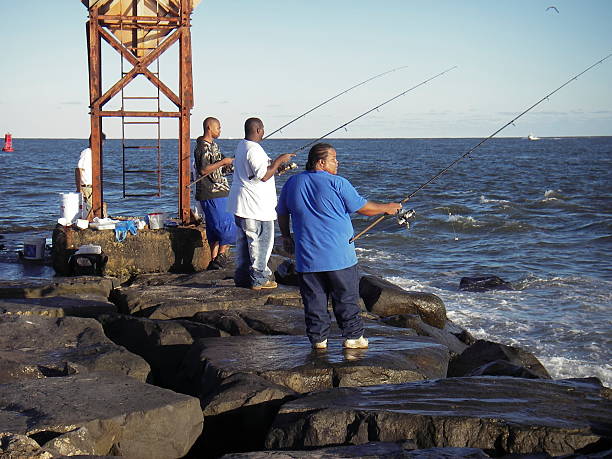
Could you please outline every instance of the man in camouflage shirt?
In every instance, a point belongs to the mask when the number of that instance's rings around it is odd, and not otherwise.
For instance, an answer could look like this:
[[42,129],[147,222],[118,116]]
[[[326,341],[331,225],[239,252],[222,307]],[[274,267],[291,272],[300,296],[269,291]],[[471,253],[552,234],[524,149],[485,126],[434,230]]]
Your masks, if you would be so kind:
[[227,198],[230,188],[226,174],[231,173],[233,158],[226,158],[221,152],[214,140],[218,138],[221,132],[220,122],[216,118],[208,117],[203,122],[204,135],[197,139],[197,143],[194,153],[197,178],[204,177],[196,183],[196,198],[200,203],[203,210],[206,223],[206,232],[211,251],[211,260],[208,270],[225,268],[228,260],[227,255],[230,245],[235,244],[236,238],[236,228],[233,214],[227,212]]

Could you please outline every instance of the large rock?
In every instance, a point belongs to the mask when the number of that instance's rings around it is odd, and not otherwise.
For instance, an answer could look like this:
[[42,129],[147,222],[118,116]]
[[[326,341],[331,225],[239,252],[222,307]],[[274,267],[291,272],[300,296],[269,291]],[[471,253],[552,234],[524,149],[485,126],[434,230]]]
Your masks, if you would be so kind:
[[0,313],[28,315],[41,315],[49,317],[62,317],[66,316],[87,317],[96,317],[102,314],[116,312],[116,306],[105,297],[93,294],[83,294],[81,295],[59,296],[35,298],[0,300]]
[[279,408],[284,402],[294,399],[297,394],[292,390],[284,386],[275,384],[264,378],[253,374],[237,373],[226,378],[211,392],[202,400],[202,404],[206,427],[204,434],[193,449],[191,453],[198,457],[214,457],[227,452],[258,450],[263,448],[266,435]]
[[473,378],[454,378],[402,384],[359,388],[338,388],[308,395],[282,406],[266,439],[266,449],[299,449],[348,444],[359,444],[375,441],[414,441],[417,448],[447,447],[480,448],[495,455],[541,453],[552,455],[572,454],[586,447],[605,449],[612,436],[612,404],[610,390],[591,381],[556,381],[498,377],[477,377]]
[[210,326],[185,320],[156,320],[119,314],[107,314],[96,318],[102,324],[105,333],[113,342],[124,347],[131,352],[144,358],[151,367],[153,375],[152,382],[160,386],[176,390],[181,389],[177,384],[176,377],[179,366],[194,340],[206,337],[216,337],[227,335]]
[[[536,377],[550,379],[550,375],[544,367],[533,354],[517,347],[505,345],[484,340],[478,340],[464,351],[461,355],[453,359],[449,365],[448,377],[480,375],[525,376],[529,374],[534,375],[528,377]],[[529,373],[521,373],[520,367],[525,368]],[[504,362],[511,364],[511,367],[503,363]],[[495,366],[489,365],[495,362]],[[497,367],[498,371],[494,371]]]
[[489,276],[469,277],[462,277],[460,281],[459,289],[464,291],[481,292],[492,290],[514,290],[511,283],[493,275],[487,275]]
[[142,358],[129,352],[109,340],[105,335],[100,324],[93,319],[67,317],[57,318],[0,314],[0,384],[28,379],[64,376],[77,373],[88,373],[94,371],[100,371],[116,375],[126,375],[144,382],[150,373],[150,367]]
[[[414,330],[420,336],[427,336],[431,337],[437,342],[446,346],[454,354],[461,354],[468,346],[458,337],[453,324],[448,321],[443,329],[431,326],[423,321],[419,315],[415,314],[400,314],[382,318],[381,321],[386,324],[396,327],[400,327]],[[464,330],[465,334],[468,335],[470,334]],[[459,334],[460,338],[463,335]]]
[[254,291],[229,285],[216,287],[173,285],[149,285],[151,286],[122,287],[114,290],[111,298],[114,303],[118,305],[120,312],[156,319],[189,318],[202,311],[239,309],[255,305],[274,304],[300,304],[301,300],[299,293],[296,289],[281,287],[271,290]]
[[407,291],[398,286],[387,281],[371,275],[366,275],[361,278],[359,286],[360,295],[364,302],[367,310],[382,317],[400,314],[418,314],[424,322],[435,327],[442,329],[446,322],[446,310],[444,304],[440,298],[433,294]]
[[28,278],[17,280],[0,280],[0,298],[37,298],[72,295],[95,295],[101,297],[108,298],[111,291],[117,284],[117,280],[112,278],[106,278],[94,276],[81,276],[77,277],[57,277],[53,279]]
[[201,433],[203,418],[201,408],[197,399],[136,381],[127,377],[92,373],[59,378],[37,379],[10,384],[0,384],[0,432],[28,436],[55,455],[105,455],[109,454],[134,458],[178,458],[185,455]]
[[[194,315],[191,320],[203,323],[224,331],[233,336],[250,335],[289,335],[306,336],[306,329],[303,308],[279,306],[272,304],[261,306],[256,306],[230,311],[221,310],[201,312]],[[364,316],[365,335],[369,337],[374,336],[400,337],[405,336],[416,336],[415,331],[386,325]],[[341,333],[335,320],[332,320],[330,336],[339,338]]]
[[354,458],[400,459],[408,458],[413,459],[485,459],[491,457],[480,449],[474,448],[436,448],[412,450],[412,442],[372,442],[361,445],[343,446],[306,450],[280,451],[256,451],[244,453],[225,454],[222,459],[297,459],[306,458],[329,459]]
[[340,386],[359,386],[394,383],[444,377],[446,373],[449,356],[447,348],[423,337],[370,337],[370,349],[342,349],[342,340],[330,340],[327,351],[313,351],[307,338],[294,336],[237,336],[224,338],[207,338],[196,341],[184,361],[183,376],[194,384],[194,393],[204,398],[226,378],[237,373],[254,374],[300,393]]

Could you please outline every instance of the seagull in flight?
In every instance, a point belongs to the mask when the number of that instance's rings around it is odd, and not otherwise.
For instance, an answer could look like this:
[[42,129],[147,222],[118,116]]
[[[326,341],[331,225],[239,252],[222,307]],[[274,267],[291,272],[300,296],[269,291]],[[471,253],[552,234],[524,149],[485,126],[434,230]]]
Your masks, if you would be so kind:
[[553,6],[549,6],[546,10],[547,11],[551,9],[555,10],[558,14],[559,13],[559,9],[558,11],[557,7]]

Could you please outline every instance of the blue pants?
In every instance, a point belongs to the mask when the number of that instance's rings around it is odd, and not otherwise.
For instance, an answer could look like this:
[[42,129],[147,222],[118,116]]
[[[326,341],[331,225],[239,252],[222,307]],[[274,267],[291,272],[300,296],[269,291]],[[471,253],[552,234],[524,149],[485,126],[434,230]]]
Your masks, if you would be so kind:
[[334,314],[344,337],[348,339],[356,339],[363,335],[364,327],[362,319],[359,315],[360,309],[358,304],[359,296],[359,276],[356,264],[354,266],[340,270],[323,272],[298,273],[301,294],[304,306],[307,335],[312,344],[317,343],[328,338],[331,321],[331,317],[327,307],[329,297],[331,297]]
[[234,245],[236,241],[236,227],[234,221],[234,215],[226,211],[227,203],[227,197],[220,197],[207,200],[201,200],[200,203],[203,210],[206,224],[206,232],[208,241],[211,246],[217,241],[220,246],[227,245]]
[[236,268],[234,278],[235,285],[242,287],[260,286],[266,283],[270,278],[272,273],[267,264],[272,251],[274,239],[274,221],[261,221],[253,219],[248,219],[235,216],[235,221],[237,229],[236,252]]

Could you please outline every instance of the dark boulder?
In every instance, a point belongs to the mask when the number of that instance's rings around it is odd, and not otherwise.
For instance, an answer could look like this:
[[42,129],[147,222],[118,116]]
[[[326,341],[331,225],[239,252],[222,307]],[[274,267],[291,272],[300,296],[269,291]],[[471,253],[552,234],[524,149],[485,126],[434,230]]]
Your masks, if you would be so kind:
[[[550,375],[537,358],[531,353],[516,347],[484,340],[478,340],[457,357],[452,359],[449,365],[448,376],[451,377],[481,374],[493,375],[496,368],[500,371],[499,375],[508,375],[509,371],[518,374],[516,369],[512,371],[509,366],[498,363],[501,361],[507,362],[515,367],[522,367],[531,375],[541,378],[550,379]],[[497,361],[496,365],[494,365],[482,368]],[[480,372],[484,371],[487,373],[477,373]]]
[[115,375],[126,375],[143,382],[147,380],[151,368],[142,358],[129,352],[124,348],[115,344],[105,336],[100,324],[93,319],[69,317],[59,318],[50,318],[38,316],[24,316],[8,314],[0,314],[0,383],[5,383],[30,379],[66,376],[74,374],[86,374],[93,371],[109,373]]
[[474,448],[435,448],[414,450],[412,441],[404,442],[372,442],[364,444],[351,446],[340,446],[307,450],[279,451],[257,451],[245,453],[227,454],[221,457],[225,459],[294,459],[309,458],[332,459],[350,458],[409,459],[485,459],[491,457],[480,449]]
[[[468,346],[458,338],[454,328],[451,327],[450,321],[447,321],[444,328],[440,329],[432,326],[424,322],[419,315],[413,314],[400,314],[382,318],[381,321],[386,324],[396,327],[407,328],[415,331],[420,336],[427,336],[432,338],[437,342],[449,348],[451,354],[461,354]],[[462,331],[469,335],[468,331]]]
[[187,453],[202,431],[203,415],[197,399],[137,381],[124,376],[91,373],[65,377],[27,380],[9,384],[0,384],[0,432],[12,434],[29,436],[55,457],[66,455],[113,455],[140,458],[180,458]]
[[102,314],[111,313],[116,312],[116,306],[105,297],[93,294],[83,294],[79,295],[67,295],[36,298],[12,299],[0,300],[0,313],[28,315],[40,315],[50,317],[62,317],[66,316],[85,317],[90,317],[94,318]]
[[153,377],[152,382],[160,386],[176,390],[178,389],[176,377],[180,363],[189,349],[194,340],[206,337],[222,336],[220,331],[210,326],[186,320],[156,320],[119,314],[107,314],[97,318],[104,328],[104,333],[115,343],[124,347],[131,352],[143,358],[151,367]]
[[500,377],[473,377],[469,378],[454,378],[370,387],[337,388],[307,395],[282,406],[269,432],[266,442],[266,449],[308,449],[339,445],[360,444],[375,441],[387,442],[413,440],[418,448],[450,447],[479,448],[496,457],[511,454],[545,454],[553,456],[591,450],[600,451],[609,448],[609,442],[612,438],[612,398],[609,389],[591,382],[563,380],[558,381]]
[[387,281],[374,276],[366,275],[361,278],[359,286],[359,293],[368,311],[383,317],[400,314],[418,314],[424,322],[435,327],[442,329],[446,322],[446,310],[444,304],[440,298],[433,294],[407,291]]
[[481,292],[492,290],[514,290],[510,282],[505,281],[497,276],[489,275],[490,276],[470,277],[462,277],[460,281],[459,289],[464,291]]
[[108,298],[111,291],[118,283],[117,279],[105,277],[89,276],[82,276],[78,277],[57,277],[51,280],[47,279],[31,278],[16,280],[0,280],[0,298],[37,298],[72,295],[94,295],[101,297]]

